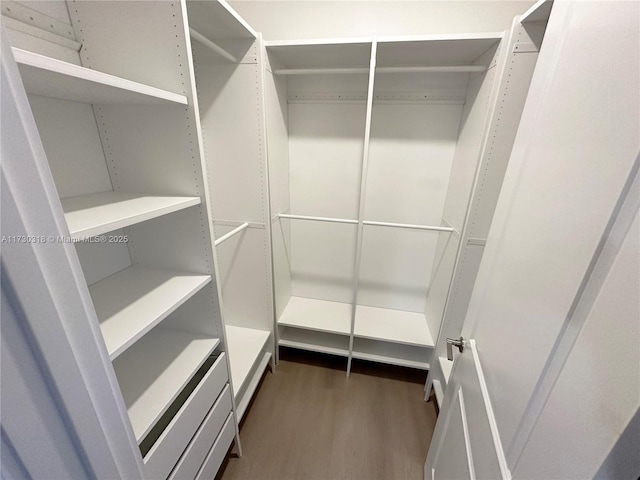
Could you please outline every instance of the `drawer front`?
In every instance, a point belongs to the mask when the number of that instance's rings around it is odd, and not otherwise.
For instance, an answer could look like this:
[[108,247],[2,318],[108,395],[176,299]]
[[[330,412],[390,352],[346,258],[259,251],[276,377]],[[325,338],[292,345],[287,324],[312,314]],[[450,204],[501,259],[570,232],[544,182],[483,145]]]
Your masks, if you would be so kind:
[[192,393],[144,458],[146,477],[152,479],[166,479],[173,468],[211,407],[212,400],[216,398],[225,386],[228,380],[226,361],[226,357],[223,352],[212,366],[198,386]]
[[214,479],[224,459],[235,434],[235,430],[233,418],[233,414],[230,414],[221,432],[216,440],[203,465],[196,477],[197,480],[209,480]]
[[227,385],[209,413],[207,417],[186,450],[170,476],[170,480],[193,480],[204,461],[214,442],[230,413],[232,408],[232,403],[230,389],[229,385]]

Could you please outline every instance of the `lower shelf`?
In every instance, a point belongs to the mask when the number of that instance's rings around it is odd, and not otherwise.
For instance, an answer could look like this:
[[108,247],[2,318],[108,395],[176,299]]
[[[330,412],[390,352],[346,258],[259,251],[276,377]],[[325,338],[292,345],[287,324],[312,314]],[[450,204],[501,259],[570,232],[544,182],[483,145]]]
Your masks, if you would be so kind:
[[[423,347],[369,339],[354,338],[352,358],[425,370],[429,369],[428,361],[431,350],[427,347]],[[281,346],[345,357],[349,357],[349,336],[289,327],[281,328],[278,345]]]
[[354,359],[358,359],[424,370],[429,370],[429,365],[428,361],[430,354],[430,350],[424,347],[420,347],[367,339],[355,338],[354,342],[352,355]]
[[232,380],[234,397],[236,397],[243,388],[248,379],[249,375],[257,361],[263,357],[265,347],[271,332],[228,325],[225,328],[226,331],[228,354]]
[[207,358],[219,344],[219,339],[188,333],[159,328],[155,328],[142,338],[112,362],[120,385],[136,439],[139,442],[145,437]]
[[356,309],[355,328],[354,333],[355,337],[374,339],[403,344],[427,347],[433,347],[434,342],[429,330],[425,315],[420,313],[358,305]]
[[307,330],[295,328],[284,328],[281,332],[279,338],[279,345],[304,350],[335,355],[348,357],[349,341],[349,337],[344,335],[336,335],[328,333]]

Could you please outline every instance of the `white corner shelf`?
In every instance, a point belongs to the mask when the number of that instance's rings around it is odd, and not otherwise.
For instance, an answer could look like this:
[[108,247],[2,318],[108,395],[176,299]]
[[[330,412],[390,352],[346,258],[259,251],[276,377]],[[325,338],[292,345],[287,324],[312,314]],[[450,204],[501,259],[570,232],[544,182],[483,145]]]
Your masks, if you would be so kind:
[[228,358],[230,367],[234,393],[234,397],[238,395],[249,376],[249,374],[258,360],[262,358],[265,345],[269,338],[270,332],[266,331],[229,325],[225,326],[227,342]]
[[139,443],[144,438],[186,385],[198,369],[219,344],[219,339],[188,333],[159,328],[156,328],[139,340],[134,347],[128,349],[113,362],[114,367],[122,392],[136,439]]
[[349,338],[343,335],[339,335],[309,330],[287,327],[280,333],[279,340],[279,346],[294,348],[309,351],[334,355],[348,357]]
[[176,197],[145,195],[114,192],[104,192],[95,194],[64,198],[61,200],[67,223],[71,235],[75,240],[102,234],[193,206],[201,204],[200,197]]
[[426,370],[430,368],[428,361],[431,353],[424,347],[420,347],[414,346],[362,338],[355,338],[354,342],[352,355],[354,359],[366,360],[381,363]]
[[154,269],[140,266],[131,266],[92,285],[89,289],[100,324],[101,329],[111,360],[115,359],[134,343],[211,281],[211,276]]
[[422,347],[433,347],[434,343],[424,314],[420,313],[396,310],[361,305],[357,305],[354,334],[355,337],[366,338]]
[[278,325],[345,335],[350,335],[350,331],[352,308],[351,304],[328,301],[292,296],[278,320]]
[[37,95],[84,103],[99,104],[171,104],[188,105],[186,96],[174,93],[73,64],[35,53],[13,47],[12,51],[19,68],[22,79],[27,93]]
[[444,357],[439,357],[438,360],[441,372],[443,377],[444,383],[446,385],[448,384],[451,372],[453,366],[453,362]]

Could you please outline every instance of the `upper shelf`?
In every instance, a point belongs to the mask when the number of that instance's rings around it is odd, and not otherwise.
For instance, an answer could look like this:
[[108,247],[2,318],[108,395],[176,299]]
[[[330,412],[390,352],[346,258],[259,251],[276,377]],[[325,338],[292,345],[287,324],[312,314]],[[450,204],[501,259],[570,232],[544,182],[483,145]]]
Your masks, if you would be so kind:
[[19,68],[27,93],[49,97],[85,103],[98,104],[176,104],[185,105],[189,102],[185,96],[163,90],[94,70],[14,47],[12,51]]
[[553,0],[540,0],[535,4],[528,10],[524,13],[520,19],[520,22],[524,24],[535,22],[541,22],[548,21],[551,11],[553,4]]
[[368,69],[371,55],[371,38],[316,40],[274,41],[266,41],[265,45],[270,56],[276,60],[271,62],[278,64],[277,68],[288,69],[302,68],[307,69],[316,69],[359,68]]
[[484,53],[499,42],[504,34],[499,33],[456,34],[452,35],[437,35],[406,37],[380,37],[378,40],[376,64],[378,68],[393,67],[459,66],[472,64]]
[[189,207],[202,203],[199,197],[174,197],[131,194],[115,192],[100,193],[66,198],[61,200],[64,213],[71,236],[75,239],[99,235]]
[[[503,33],[486,33],[396,37],[381,37],[377,40],[376,73],[415,72],[471,72],[484,70],[487,65],[476,65],[476,61],[481,55],[494,46],[502,39]],[[362,73],[369,73],[372,38],[366,38],[286,41],[270,41],[265,43],[275,74]]]

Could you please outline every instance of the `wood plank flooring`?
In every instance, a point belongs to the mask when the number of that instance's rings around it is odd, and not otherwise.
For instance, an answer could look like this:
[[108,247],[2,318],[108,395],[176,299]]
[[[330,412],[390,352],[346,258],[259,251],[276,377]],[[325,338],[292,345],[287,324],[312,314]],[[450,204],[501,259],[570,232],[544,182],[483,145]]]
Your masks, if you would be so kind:
[[241,437],[244,453],[242,459],[231,455],[217,477],[223,480],[290,480],[374,480],[422,479],[424,463],[436,420],[435,401],[423,402],[423,387],[427,372],[355,361],[349,379],[345,373],[346,359],[282,348],[276,374],[267,373],[260,388],[241,425]]

